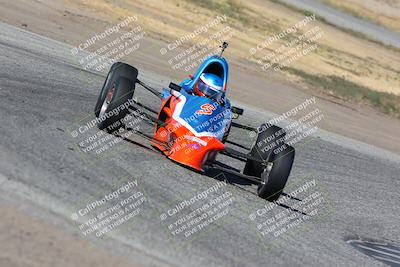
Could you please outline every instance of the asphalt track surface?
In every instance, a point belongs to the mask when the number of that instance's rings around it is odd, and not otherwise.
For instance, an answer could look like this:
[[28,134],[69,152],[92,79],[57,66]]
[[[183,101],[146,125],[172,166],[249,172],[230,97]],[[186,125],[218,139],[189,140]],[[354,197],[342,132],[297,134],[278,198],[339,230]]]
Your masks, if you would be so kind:
[[[308,181],[315,180],[324,199],[317,216],[305,221],[289,234],[274,238],[264,238],[257,232],[257,224],[248,217],[268,203],[254,195],[255,187],[227,174],[224,175],[234,184],[223,185],[223,192],[230,192],[233,202],[228,215],[211,223],[205,230],[187,239],[181,235],[177,237],[168,232],[168,225],[161,221],[160,215],[179,202],[215,185],[222,176],[214,173],[208,176],[195,173],[168,160],[152,149],[144,139],[136,136],[119,144],[116,150],[101,158],[83,154],[69,132],[81,125],[80,119],[88,113],[93,118],[92,111],[105,75],[83,70],[70,52],[71,46],[0,23],[0,108],[1,112],[0,165],[0,200],[21,206],[33,216],[73,234],[77,234],[139,266],[296,266],[300,265],[317,266],[325,265],[336,266],[381,266],[380,262],[358,251],[345,241],[351,238],[365,238],[395,245],[399,243],[400,231],[398,225],[400,210],[399,180],[400,166],[399,156],[355,141],[321,131],[301,144],[295,145],[297,152],[296,159],[286,192]],[[136,181],[146,197],[146,201],[141,207],[141,212],[122,227],[100,239],[94,236],[84,237],[70,216],[89,201],[111,192],[127,181]],[[270,113],[246,107],[246,115],[241,121],[255,126],[267,119]],[[300,213],[292,208],[307,195],[290,200],[265,214],[265,218],[271,217],[278,212],[285,211],[290,216]],[[169,79],[144,70],[139,77],[159,86],[167,86]],[[252,140],[245,133],[233,132],[232,140],[250,145]],[[155,107],[158,103],[143,93],[142,99]],[[398,256],[393,258],[393,251],[384,254],[398,262]],[[236,162],[225,159],[229,165],[238,166]]]
[[312,0],[283,0],[284,3],[303,9],[308,10],[322,17],[332,24],[359,32],[363,34],[381,42],[385,44],[391,45],[395,47],[400,48],[400,36],[399,34],[389,30],[388,29],[362,19],[357,18],[353,16],[349,15],[334,8],[328,6],[318,1]]

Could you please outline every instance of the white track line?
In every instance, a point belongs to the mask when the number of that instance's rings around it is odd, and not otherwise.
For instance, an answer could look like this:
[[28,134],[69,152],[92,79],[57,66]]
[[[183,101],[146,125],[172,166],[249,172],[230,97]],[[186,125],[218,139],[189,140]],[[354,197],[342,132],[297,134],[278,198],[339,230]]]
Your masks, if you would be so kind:
[[394,263],[398,265],[400,265],[400,262],[398,261],[393,260],[378,256],[372,256],[373,258],[381,261],[385,261]]
[[394,258],[400,259],[400,256],[391,254],[390,253],[378,250],[365,246],[361,245],[358,246],[367,250],[373,251],[377,253],[383,254]]

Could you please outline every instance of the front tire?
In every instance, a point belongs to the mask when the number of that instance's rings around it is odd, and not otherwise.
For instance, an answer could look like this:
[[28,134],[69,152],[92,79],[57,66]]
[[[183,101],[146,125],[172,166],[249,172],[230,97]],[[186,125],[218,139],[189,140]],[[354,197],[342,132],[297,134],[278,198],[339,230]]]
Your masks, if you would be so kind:
[[128,113],[129,102],[133,97],[136,81],[138,74],[138,70],[134,67],[124,63],[116,62],[111,67],[98,97],[94,110],[96,118],[98,118],[98,128],[102,130],[106,129],[111,132],[116,130],[123,126],[121,121]]
[[134,93],[135,85],[131,80],[124,77],[120,77],[116,82],[112,84],[108,91],[100,109],[99,114],[98,128],[101,130],[106,129],[110,132],[117,130],[123,126],[122,119],[129,113],[128,109],[131,105],[132,98]]
[[108,92],[113,84],[115,84],[117,80],[121,77],[124,77],[131,80],[134,84],[135,83],[138,75],[138,70],[134,67],[124,63],[120,62],[115,62],[111,67],[98,97],[98,99],[96,103],[94,113],[95,111],[95,116],[98,118],[100,114],[100,111]]

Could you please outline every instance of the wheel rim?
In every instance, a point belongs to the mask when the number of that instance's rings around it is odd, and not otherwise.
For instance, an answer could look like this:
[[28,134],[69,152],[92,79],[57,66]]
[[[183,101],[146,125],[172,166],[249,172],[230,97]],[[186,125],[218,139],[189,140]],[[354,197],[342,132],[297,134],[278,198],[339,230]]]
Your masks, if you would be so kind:
[[261,184],[260,182],[261,186],[265,185],[268,181],[269,175],[273,167],[273,162],[268,162],[266,167],[264,169],[261,175],[261,177],[264,177],[264,179],[262,179]]
[[109,106],[109,105],[113,99],[115,91],[115,85],[113,85],[113,87],[108,91],[104,101],[101,108],[100,113],[100,117],[104,116]]

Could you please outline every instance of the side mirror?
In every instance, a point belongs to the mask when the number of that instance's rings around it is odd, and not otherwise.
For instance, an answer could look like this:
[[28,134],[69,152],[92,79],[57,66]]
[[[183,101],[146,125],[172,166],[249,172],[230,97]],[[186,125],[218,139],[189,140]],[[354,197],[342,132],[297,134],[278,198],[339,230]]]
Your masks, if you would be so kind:
[[243,109],[236,107],[232,107],[231,109],[232,113],[237,114],[239,117],[239,115],[243,115],[244,111]]
[[171,82],[169,85],[169,88],[172,90],[179,92],[181,91],[182,87],[176,84]]

